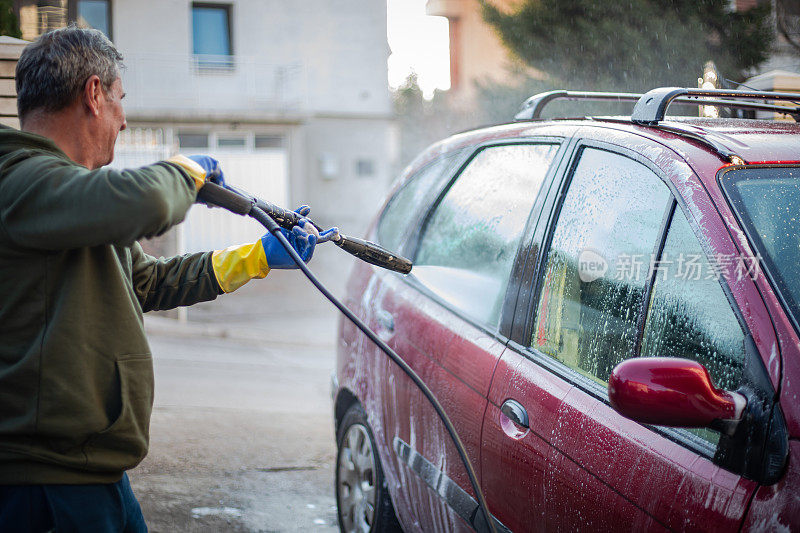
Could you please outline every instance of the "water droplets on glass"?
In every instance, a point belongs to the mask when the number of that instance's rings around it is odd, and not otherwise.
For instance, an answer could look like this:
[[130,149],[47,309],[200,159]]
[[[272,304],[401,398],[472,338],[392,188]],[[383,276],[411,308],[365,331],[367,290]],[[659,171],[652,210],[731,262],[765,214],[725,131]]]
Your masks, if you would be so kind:
[[[626,157],[596,149],[585,149],[577,166],[563,204],[550,246],[532,339],[533,347],[559,360],[593,380],[605,384],[614,366],[632,355],[636,339],[637,323],[648,273],[647,264],[625,277],[618,276],[616,267],[623,256],[642,256],[652,253],[670,194],[665,184],[646,167]],[[604,268],[587,277],[580,262],[585,259],[587,249],[603,260]]]
[[413,274],[435,293],[473,318],[491,327],[496,327],[499,322],[502,301],[522,234],[547,170],[558,148],[552,144],[515,144],[485,148],[475,156],[448,191],[431,216],[424,230],[415,261]]

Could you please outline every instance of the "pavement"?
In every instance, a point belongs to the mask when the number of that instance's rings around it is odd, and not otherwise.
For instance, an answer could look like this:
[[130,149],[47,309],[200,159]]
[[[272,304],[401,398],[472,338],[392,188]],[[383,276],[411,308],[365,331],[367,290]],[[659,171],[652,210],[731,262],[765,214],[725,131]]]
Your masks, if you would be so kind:
[[[184,322],[151,313],[144,318],[154,357],[156,389],[149,456],[129,475],[151,531],[337,531],[333,486],[335,451],[329,377],[334,367],[338,313],[298,271],[273,271],[263,280],[253,281],[236,292],[189,308]],[[338,248],[321,245],[309,266],[337,295],[341,295],[353,260]]]

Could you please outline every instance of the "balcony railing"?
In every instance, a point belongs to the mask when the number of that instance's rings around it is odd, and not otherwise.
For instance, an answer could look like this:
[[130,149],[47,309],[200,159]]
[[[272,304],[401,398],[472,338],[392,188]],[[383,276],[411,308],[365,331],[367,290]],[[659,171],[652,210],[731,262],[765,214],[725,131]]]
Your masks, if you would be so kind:
[[307,85],[305,68],[301,63],[281,64],[271,64],[252,57],[234,56],[183,56],[162,54],[144,55],[129,54],[125,59],[126,68],[122,75],[124,87],[127,94],[125,105],[127,112],[132,115],[166,114],[170,116],[209,116],[229,114],[294,115],[305,111],[307,98]]

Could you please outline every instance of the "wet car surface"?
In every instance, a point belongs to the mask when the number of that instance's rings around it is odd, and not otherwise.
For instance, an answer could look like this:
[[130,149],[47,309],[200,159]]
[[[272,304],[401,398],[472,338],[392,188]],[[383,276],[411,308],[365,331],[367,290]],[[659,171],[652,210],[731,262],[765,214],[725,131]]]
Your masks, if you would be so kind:
[[[800,378],[800,348],[792,292],[797,282],[791,257],[797,252],[800,175],[800,127],[790,123],[733,119],[669,119],[669,128],[601,118],[513,123],[456,135],[429,148],[404,173],[371,230],[370,238],[414,260],[414,271],[406,277],[359,263],[351,275],[345,301],[421,376],[445,408],[466,447],[499,531],[619,529],[735,531],[741,529],[800,528],[800,407],[796,396]],[[436,413],[406,375],[350,324],[341,322],[334,404],[340,449],[337,460],[340,525],[376,532],[401,525],[405,531],[470,531],[476,504],[464,469]],[[736,420],[717,419],[701,428],[654,424],[628,419],[615,410],[608,383],[619,364],[631,359],[654,357],[700,362],[718,393],[739,399]],[[371,462],[350,460],[354,445],[340,446],[351,426],[362,452],[369,445]],[[744,177],[767,187],[746,190]],[[649,383],[651,398],[658,384]]]

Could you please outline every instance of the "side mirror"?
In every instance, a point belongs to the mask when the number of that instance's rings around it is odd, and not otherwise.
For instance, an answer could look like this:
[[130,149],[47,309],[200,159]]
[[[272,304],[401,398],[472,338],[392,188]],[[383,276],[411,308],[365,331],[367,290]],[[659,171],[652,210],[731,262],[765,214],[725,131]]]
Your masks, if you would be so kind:
[[744,396],[739,393],[715,389],[705,367],[694,360],[675,358],[633,358],[625,361],[616,366],[609,379],[608,392],[612,407],[623,416],[641,423],[677,427],[712,427],[728,432],[732,431],[741,418],[747,402]]

